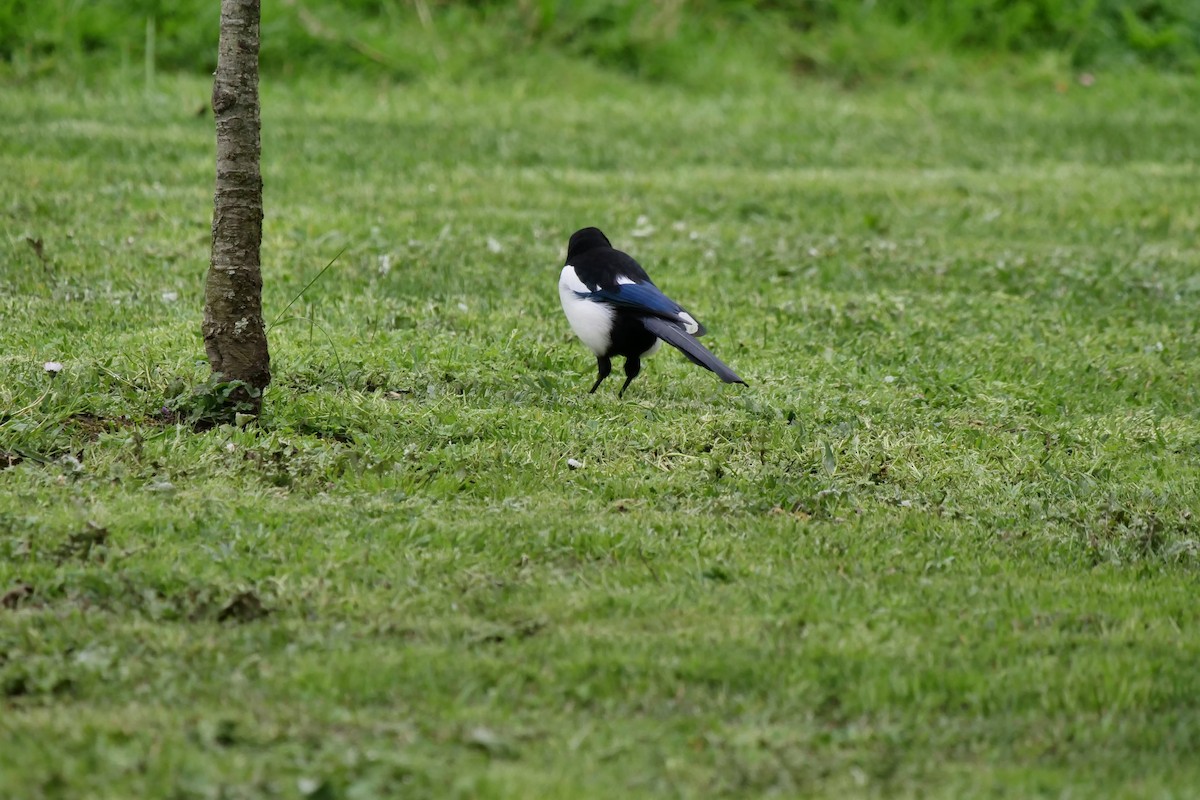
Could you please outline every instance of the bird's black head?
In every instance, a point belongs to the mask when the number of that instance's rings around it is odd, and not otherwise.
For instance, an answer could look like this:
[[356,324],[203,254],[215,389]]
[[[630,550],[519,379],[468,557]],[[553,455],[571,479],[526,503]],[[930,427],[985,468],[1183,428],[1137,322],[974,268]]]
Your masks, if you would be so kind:
[[587,251],[598,248],[611,248],[611,244],[607,237],[597,228],[589,227],[577,231],[570,237],[567,256],[568,263],[574,257]]

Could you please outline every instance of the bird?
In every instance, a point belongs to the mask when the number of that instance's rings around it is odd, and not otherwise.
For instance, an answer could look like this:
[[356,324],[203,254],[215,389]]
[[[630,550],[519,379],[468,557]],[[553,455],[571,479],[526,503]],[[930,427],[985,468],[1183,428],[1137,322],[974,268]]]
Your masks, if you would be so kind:
[[688,312],[657,288],[641,265],[630,255],[614,248],[603,232],[594,226],[576,231],[570,238],[565,263],[560,274],[559,293],[563,310],[574,333],[596,355],[598,376],[588,393],[595,393],[612,371],[612,357],[624,356],[625,381],[617,395],[621,397],[640,372],[642,359],[654,353],[664,341],[678,349],[692,362],[713,372],[725,383],[747,383],[695,338],[706,333],[706,328]]

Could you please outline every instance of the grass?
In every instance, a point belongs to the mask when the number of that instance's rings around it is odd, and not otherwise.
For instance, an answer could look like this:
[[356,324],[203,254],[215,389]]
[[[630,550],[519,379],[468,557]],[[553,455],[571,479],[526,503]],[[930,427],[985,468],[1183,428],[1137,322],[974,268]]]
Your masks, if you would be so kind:
[[[1036,73],[963,75],[957,83],[883,84],[852,93],[821,82],[731,95],[648,86],[562,60],[553,82],[269,82],[264,86],[265,294],[269,320],[344,246],[347,252],[271,332],[274,378],[261,426],[194,432],[172,412],[207,375],[198,328],[211,213],[212,135],[205,81],[176,75],[127,86],[114,74],[9,87],[0,108],[0,593],[0,784],[19,797],[1035,796],[1192,796],[1200,778],[1198,565],[1200,128],[1195,81],[1136,72],[1057,86]],[[710,328],[709,345],[752,384],[728,388],[672,352],[653,357],[621,402],[614,384],[587,396],[595,365],[561,318],[554,287],[569,233],[597,223]]]
[[[904,0],[828,0],[782,3],[769,0],[537,0],[477,0],[471,3],[438,0],[344,0],[334,4],[291,0],[263,5],[262,68],[271,76],[353,71],[405,82],[436,74],[449,81],[486,74],[538,75],[537,58],[570,55],[643,80],[700,88],[719,85],[733,92],[751,88],[767,74],[797,70],[850,84],[955,71],[960,62],[994,61],[1007,56],[1051,56],[1079,70],[1126,70],[1135,63],[1195,74],[1200,64],[1200,7],[1192,0]],[[94,71],[99,64],[210,73],[215,65],[218,4],[202,0],[17,0],[0,7],[0,75],[20,78]]]

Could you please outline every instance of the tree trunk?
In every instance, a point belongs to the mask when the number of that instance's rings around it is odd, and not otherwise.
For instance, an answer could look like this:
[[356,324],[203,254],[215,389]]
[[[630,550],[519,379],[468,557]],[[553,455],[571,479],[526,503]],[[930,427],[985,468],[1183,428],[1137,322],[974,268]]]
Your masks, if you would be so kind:
[[243,381],[249,388],[232,392],[230,402],[259,412],[262,392],[270,381],[269,354],[262,311],[260,257],[263,211],[260,166],[260,120],[258,86],[260,0],[221,0],[219,50],[212,99],[216,128],[216,171],[211,260],[206,282],[203,338],[213,373],[222,381]]

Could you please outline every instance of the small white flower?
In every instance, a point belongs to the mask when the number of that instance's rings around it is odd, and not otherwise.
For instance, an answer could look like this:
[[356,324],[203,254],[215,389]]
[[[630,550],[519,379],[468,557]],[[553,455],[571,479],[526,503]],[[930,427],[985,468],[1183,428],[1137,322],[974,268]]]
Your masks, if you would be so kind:
[[49,361],[44,363],[43,367],[44,371],[53,375],[62,371],[64,367],[62,363],[54,361]]
[[893,383],[898,379],[892,375],[888,375],[883,378],[884,382],[889,384]]
[[486,242],[487,249],[492,253],[498,253],[502,252],[503,248],[502,244],[498,240],[491,236],[488,236]]
[[583,463],[573,458],[569,458],[566,463],[570,469],[575,470],[582,468],[584,466]]
[[161,294],[161,299],[165,302],[171,303],[177,301],[179,296],[178,292],[172,291],[166,291]]
[[637,238],[644,238],[653,234],[657,230],[654,226],[650,224],[649,218],[645,215],[640,215],[636,221],[636,228],[631,232],[631,236]]

